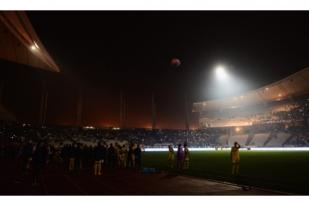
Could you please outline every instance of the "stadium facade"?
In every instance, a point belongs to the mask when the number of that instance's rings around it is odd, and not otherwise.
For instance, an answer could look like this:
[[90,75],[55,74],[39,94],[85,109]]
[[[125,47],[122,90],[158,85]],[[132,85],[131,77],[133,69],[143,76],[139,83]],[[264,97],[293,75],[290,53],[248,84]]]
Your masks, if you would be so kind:
[[249,126],[257,124],[285,122],[287,125],[292,124],[299,124],[308,123],[308,120],[306,116],[297,119],[285,118],[280,118],[281,114],[291,115],[290,112],[297,109],[300,109],[301,104],[308,104],[309,88],[309,66],[281,80],[252,91],[236,96],[220,99],[193,103],[193,112],[197,112],[199,115],[199,129],[214,127],[234,127]]

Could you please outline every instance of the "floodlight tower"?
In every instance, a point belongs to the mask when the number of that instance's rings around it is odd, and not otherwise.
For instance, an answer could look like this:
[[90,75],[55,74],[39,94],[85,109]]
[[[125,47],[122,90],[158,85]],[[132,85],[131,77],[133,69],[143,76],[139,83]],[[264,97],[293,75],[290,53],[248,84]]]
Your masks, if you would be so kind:
[[182,79],[184,83],[184,101],[185,123],[185,128],[187,131],[188,132],[190,128],[189,123],[189,118],[188,105],[188,101],[187,80],[185,71],[183,67],[181,67],[180,70],[182,77]]
[[4,97],[3,93],[4,95],[4,88],[5,84],[4,80],[1,80],[0,83],[0,104],[2,104],[3,100],[3,95]]
[[83,87],[80,87],[78,90],[78,96],[76,112],[76,125],[77,127],[81,127],[82,125],[82,120],[83,104],[83,96],[84,92],[83,91]]
[[42,126],[44,126],[46,122],[47,109],[48,97],[48,93],[46,80],[42,80],[41,87],[41,101],[39,117],[39,124]]

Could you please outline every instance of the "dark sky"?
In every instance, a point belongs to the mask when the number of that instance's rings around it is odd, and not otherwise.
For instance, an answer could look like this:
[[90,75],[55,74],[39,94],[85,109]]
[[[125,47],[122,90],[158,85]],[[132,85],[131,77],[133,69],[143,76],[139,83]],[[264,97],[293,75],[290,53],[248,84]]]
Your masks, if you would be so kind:
[[[219,63],[226,65],[230,72],[247,82],[247,86],[234,92],[246,91],[260,87],[285,77],[309,65],[309,32],[308,28],[309,18],[309,12],[302,12],[248,11],[244,12],[234,11],[134,11],[74,11],[33,11],[27,13],[42,42],[61,69],[61,76],[49,81],[50,97],[48,118],[51,123],[59,123],[72,124],[75,119],[76,89],[81,85],[85,90],[83,118],[84,124],[91,124],[103,126],[117,126],[119,122],[119,91],[122,90],[127,95],[128,109],[128,126],[135,127],[145,127],[151,126],[151,91],[157,94],[158,127],[165,128],[184,128],[184,113],[183,92],[186,85],[190,102],[225,96],[217,92],[210,94],[207,89],[212,78],[211,73],[215,65]],[[182,61],[181,67],[177,68],[169,66],[169,60],[175,56]],[[191,115],[191,125],[196,124],[196,115]]]

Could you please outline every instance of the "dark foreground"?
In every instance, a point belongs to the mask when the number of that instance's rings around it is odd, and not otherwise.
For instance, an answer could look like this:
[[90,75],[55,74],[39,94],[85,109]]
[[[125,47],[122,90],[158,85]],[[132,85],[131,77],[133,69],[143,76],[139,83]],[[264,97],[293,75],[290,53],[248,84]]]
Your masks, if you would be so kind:
[[242,187],[226,183],[194,178],[161,172],[153,174],[145,174],[140,171],[131,169],[116,169],[104,168],[103,176],[95,176],[91,175],[90,171],[83,170],[78,174],[70,174],[61,168],[54,167],[50,167],[45,168],[40,184],[36,186],[32,185],[31,173],[22,177],[19,174],[17,165],[11,161],[1,160],[0,181],[0,194],[3,195],[280,195],[281,193],[254,188],[247,191]]

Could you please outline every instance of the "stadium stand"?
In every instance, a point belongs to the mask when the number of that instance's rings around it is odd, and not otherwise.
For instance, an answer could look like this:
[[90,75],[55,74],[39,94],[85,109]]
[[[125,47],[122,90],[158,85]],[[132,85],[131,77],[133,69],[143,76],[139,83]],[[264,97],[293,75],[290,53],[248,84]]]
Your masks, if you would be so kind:
[[253,137],[254,139],[254,132],[253,134],[252,132],[248,134],[248,136],[247,140],[245,144],[246,146],[250,145],[250,142],[251,144]]
[[246,145],[247,140],[248,138],[248,134],[244,134],[246,135],[237,135],[231,136],[228,140],[228,144],[230,147],[234,145],[234,142],[237,142],[241,145]]
[[265,146],[270,147],[276,147],[281,146],[279,147],[283,146],[283,145],[287,139],[291,136],[291,134],[284,132],[280,132],[276,134]]
[[219,144],[217,145],[220,145],[224,146],[229,144],[229,136],[227,135],[221,135],[218,139],[217,143]]
[[251,146],[261,147],[264,146],[265,143],[269,137],[270,133],[259,133],[255,134],[252,140],[249,144]]

